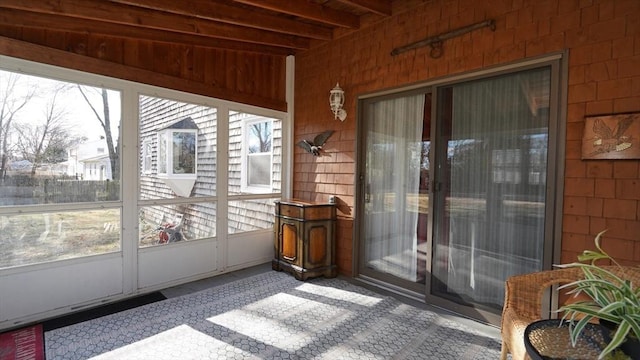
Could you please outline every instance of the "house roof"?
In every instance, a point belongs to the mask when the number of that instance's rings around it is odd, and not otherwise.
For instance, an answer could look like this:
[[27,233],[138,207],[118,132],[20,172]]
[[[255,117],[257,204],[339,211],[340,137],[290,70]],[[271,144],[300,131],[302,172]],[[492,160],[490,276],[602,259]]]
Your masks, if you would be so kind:
[[177,121],[163,128],[164,129],[198,129],[198,127],[191,117],[187,117],[185,118]]
[[154,42],[171,43],[257,52],[276,55],[294,54],[298,51],[308,49],[314,45],[329,41],[346,32],[358,29],[365,23],[374,21],[392,15],[392,0],[294,0],[290,1],[274,0],[196,0],[186,1],[164,0],[70,0],[51,2],[42,1],[2,0],[0,4],[0,21],[5,26],[20,28],[58,29],[64,31],[96,34],[125,39],[144,39]]
[[84,158],[78,159],[78,161],[83,162],[98,162],[106,159],[108,160],[109,159],[109,155],[107,154],[101,154],[103,155],[98,155]]

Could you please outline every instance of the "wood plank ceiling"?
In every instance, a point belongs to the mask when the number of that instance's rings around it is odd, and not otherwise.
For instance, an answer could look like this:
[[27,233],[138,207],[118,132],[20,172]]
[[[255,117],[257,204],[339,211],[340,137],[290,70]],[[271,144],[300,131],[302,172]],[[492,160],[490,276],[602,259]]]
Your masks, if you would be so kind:
[[55,29],[63,31],[107,36],[116,38],[144,40],[161,43],[169,43],[254,52],[272,55],[283,55],[294,54],[335,38],[341,34],[359,29],[363,21],[373,21],[392,15],[392,0],[187,0],[0,0],[0,25],[17,28]]

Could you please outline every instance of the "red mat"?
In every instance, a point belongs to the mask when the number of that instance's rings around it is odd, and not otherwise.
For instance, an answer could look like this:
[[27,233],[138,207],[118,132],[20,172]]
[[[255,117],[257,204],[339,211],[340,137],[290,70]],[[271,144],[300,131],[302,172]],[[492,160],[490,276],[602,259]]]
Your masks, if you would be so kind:
[[18,329],[0,334],[0,360],[44,360],[43,337],[42,324]]

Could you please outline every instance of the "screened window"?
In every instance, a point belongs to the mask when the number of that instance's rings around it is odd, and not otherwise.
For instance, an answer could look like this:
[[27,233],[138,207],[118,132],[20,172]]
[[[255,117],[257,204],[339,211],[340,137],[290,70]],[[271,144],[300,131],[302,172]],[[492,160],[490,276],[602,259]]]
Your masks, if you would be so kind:
[[[140,175],[139,192],[140,205],[139,212],[139,243],[140,247],[175,243],[183,241],[210,238],[214,236],[216,231],[217,203],[215,199],[216,181],[216,174],[217,109],[210,107],[158,97],[140,96],[139,101],[140,120],[139,125],[141,138],[156,139],[155,143],[149,141],[143,143],[149,146],[142,148],[141,158],[150,158],[158,163],[158,169],[147,171],[142,167]],[[187,203],[182,198],[190,198]]]
[[144,247],[169,244],[185,241],[190,241],[209,238],[215,236],[216,230],[216,204],[211,202],[197,202],[199,203],[177,204],[171,204],[152,206],[142,206],[139,211],[139,226],[140,238],[139,243],[140,247]]
[[[278,119],[240,112],[229,112],[229,177],[228,234],[235,234],[272,228],[274,223],[274,201],[280,198],[282,170],[282,121]],[[236,196],[243,198],[234,198]]]
[[[262,115],[285,116],[280,112],[237,104],[239,109],[254,108],[255,114],[229,111],[228,103],[201,99],[190,103],[191,95],[159,90],[166,97],[138,95],[143,92],[154,93],[155,88],[134,84],[135,91],[118,91],[120,80],[110,78],[105,88],[26,75],[22,68],[20,72],[0,71],[0,107],[8,111],[0,113],[0,223],[5,241],[0,241],[0,269],[43,262],[123,251],[122,242],[137,242],[141,247],[181,241],[211,240],[218,235],[268,229],[273,225],[273,201],[279,199],[281,190],[282,120]],[[223,158],[226,169],[218,169],[218,107],[224,108]],[[138,102],[138,114],[125,121],[121,119],[122,97],[131,97]],[[95,77],[60,68],[56,76],[93,81]],[[246,119],[262,126],[261,132],[248,135],[243,132]],[[123,229],[132,229],[138,225],[139,237],[122,237]],[[51,73],[47,66],[36,65],[27,68],[34,73]],[[234,224],[221,232],[217,222],[221,217]],[[137,184],[126,182],[122,196],[122,177],[138,180]],[[218,191],[228,191],[229,196],[221,202]],[[19,59],[6,63],[15,69],[21,64]],[[129,135],[136,131],[138,135],[121,138],[121,128]],[[218,182],[223,180],[226,188],[218,190]],[[168,234],[174,234],[170,241],[161,241]],[[255,192],[242,192],[243,188],[260,190]],[[122,218],[133,211],[139,215]],[[247,146],[258,142],[257,148]]]
[[216,108],[158,97],[139,96],[139,137],[150,141],[139,140],[148,146],[141,149],[140,158],[151,158],[151,163],[157,163],[156,168],[150,167],[148,172],[143,166],[140,170],[139,200],[174,199],[178,197],[203,197],[214,196],[216,191],[216,172],[217,112]]
[[120,162],[118,145],[120,124],[121,93],[114,90],[0,70],[0,118],[1,135],[0,140],[0,182],[0,215],[3,233],[0,243],[0,268],[120,251]]

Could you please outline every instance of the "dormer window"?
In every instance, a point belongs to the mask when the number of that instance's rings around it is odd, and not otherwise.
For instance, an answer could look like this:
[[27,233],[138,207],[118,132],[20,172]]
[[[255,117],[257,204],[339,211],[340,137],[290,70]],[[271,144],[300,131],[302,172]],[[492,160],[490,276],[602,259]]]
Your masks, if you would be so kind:
[[177,195],[184,196],[189,196],[196,178],[197,158],[197,136],[198,128],[194,121],[188,117],[158,131],[158,172],[157,176],[170,186]]

